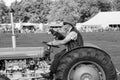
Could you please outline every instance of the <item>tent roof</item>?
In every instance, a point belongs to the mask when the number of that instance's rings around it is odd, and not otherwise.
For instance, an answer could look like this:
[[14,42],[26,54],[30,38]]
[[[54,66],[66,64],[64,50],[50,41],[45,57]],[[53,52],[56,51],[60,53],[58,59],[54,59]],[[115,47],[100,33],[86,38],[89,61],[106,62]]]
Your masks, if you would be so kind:
[[84,25],[82,24],[89,25],[98,25],[111,24],[120,24],[120,11],[115,11],[117,12],[100,12],[92,18],[89,20],[81,24]]

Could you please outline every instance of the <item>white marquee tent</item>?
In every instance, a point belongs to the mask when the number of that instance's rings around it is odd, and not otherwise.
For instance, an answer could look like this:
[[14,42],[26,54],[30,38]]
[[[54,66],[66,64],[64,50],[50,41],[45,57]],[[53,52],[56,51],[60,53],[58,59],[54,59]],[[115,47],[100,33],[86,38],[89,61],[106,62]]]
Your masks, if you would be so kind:
[[83,26],[88,26],[93,25],[91,26],[96,25],[100,27],[105,28],[107,27],[111,24],[120,24],[120,11],[115,11],[117,12],[100,12],[92,18],[89,20],[83,23],[80,23],[76,24],[77,29],[81,28]]

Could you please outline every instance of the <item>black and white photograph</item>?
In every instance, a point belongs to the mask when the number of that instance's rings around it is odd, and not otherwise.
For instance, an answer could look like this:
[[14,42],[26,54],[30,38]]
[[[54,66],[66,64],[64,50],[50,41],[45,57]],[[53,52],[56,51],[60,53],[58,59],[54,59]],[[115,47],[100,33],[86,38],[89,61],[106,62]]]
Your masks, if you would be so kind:
[[0,0],[0,80],[120,80],[120,0]]

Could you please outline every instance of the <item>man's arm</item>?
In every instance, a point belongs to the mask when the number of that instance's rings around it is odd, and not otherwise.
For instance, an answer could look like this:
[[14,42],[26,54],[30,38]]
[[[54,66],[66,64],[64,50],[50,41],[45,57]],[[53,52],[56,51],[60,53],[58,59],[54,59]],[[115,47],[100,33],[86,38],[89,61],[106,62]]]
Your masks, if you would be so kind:
[[53,45],[63,45],[72,40],[75,40],[77,37],[77,33],[75,32],[71,32],[64,38],[66,39],[60,40],[56,40],[49,42],[48,43],[48,44]]

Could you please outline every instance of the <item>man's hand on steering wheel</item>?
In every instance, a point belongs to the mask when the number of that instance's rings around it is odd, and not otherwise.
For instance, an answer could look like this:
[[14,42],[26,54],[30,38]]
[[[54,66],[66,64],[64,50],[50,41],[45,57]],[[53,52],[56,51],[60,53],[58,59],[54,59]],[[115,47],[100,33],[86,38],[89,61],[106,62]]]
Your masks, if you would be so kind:
[[50,41],[52,42],[42,42],[45,44],[52,47],[59,48],[59,46],[55,45],[53,45],[54,41]]
[[49,42],[46,43],[49,45],[53,45],[53,41]]

